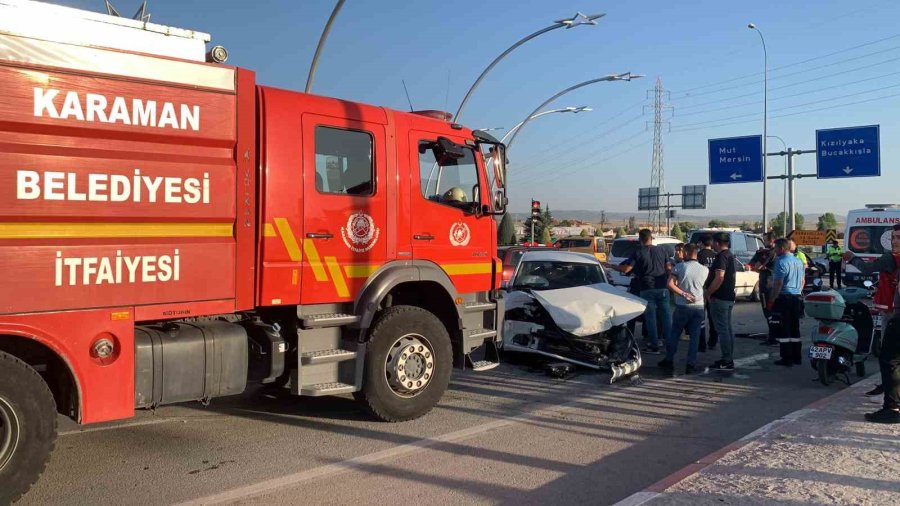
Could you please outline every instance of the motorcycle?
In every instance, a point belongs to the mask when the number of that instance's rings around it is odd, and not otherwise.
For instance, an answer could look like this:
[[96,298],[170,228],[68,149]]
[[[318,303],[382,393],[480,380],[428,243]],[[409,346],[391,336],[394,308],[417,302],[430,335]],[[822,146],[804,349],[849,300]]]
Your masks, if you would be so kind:
[[857,376],[864,377],[866,373],[865,362],[872,351],[875,334],[874,310],[864,303],[863,299],[870,296],[871,282],[867,282],[866,288],[848,287],[838,290],[824,290],[811,293],[804,298],[805,315],[818,319],[818,325],[813,331],[812,344],[808,351],[811,366],[817,371],[820,382],[824,385],[831,385],[839,374],[843,374],[849,384],[849,370],[855,366]]

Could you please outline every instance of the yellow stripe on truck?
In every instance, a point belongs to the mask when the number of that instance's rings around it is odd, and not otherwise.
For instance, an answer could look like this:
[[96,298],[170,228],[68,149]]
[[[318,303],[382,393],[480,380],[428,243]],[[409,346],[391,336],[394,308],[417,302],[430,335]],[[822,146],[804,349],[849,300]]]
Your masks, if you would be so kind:
[[448,275],[465,275],[488,274],[492,274],[493,270],[491,263],[465,263],[463,264],[441,264],[441,266]]
[[349,289],[344,278],[339,264],[337,261],[336,257],[330,256],[325,257],[325,262],[332,277],[334,286],[339,297],[345,298],[350,296]]
[[349,278],[367,278],[376,272],[381,265],[348,265],[344,267],[345,275]]
[[300,248],[287,220],[284,218],[274,218],[274,222],[277,229],[287,250],[290,260],[296,262],[301,262],[302,257]]
[[233,237],[233,223],[227,223],[34,223],[17,223],[0,223],[0,239],[54,239],[77,238],[170,238],[193,237]]

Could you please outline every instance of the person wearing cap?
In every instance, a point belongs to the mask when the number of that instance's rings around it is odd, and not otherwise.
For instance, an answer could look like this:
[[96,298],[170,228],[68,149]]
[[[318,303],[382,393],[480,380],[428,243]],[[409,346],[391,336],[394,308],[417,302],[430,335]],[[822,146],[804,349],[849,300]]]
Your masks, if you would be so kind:
[[831,289],[835,287],[835,279],[837,279],[837,287],[839,290],[842,286],[842,261],[843,251],[836,239],[831,241],[826,250],[826,256],[829,262],[828,266],[830,285]]

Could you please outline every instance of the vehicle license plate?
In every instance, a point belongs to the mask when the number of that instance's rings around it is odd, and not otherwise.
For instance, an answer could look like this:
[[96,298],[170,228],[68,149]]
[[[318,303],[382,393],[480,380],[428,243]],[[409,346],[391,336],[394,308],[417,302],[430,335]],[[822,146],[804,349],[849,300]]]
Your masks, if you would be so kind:
[[811,346],[809,350],[808,355],[810,359],[823,359],[827,360],[831,358],[833,350],[833,348],[828,346]]

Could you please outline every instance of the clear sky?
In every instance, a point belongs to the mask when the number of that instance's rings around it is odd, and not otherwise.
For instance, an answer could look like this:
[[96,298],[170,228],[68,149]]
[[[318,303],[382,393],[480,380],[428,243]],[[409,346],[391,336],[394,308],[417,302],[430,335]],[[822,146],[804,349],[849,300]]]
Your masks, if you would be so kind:
[[[666,185],[671,189],[707,182],[707,138],[762,134],[763,53],[759,37],[745,25],[754,21],[765,36],[769,54],[769,134],[780,136],[791,148],[814,149],[815,129],[880,124],[882,177],[836,181],[798,180],[798,212],[812,213],[830,210],[841,214],[870,202],[900,203],[900,148],[900,2],[893,0],[694,0],[676,3],[670,0],[597,1],[593,0],[418,0],[414,1],[348,0],[335,24],[321,60],[314,88],[315,93],[407,110],[401,79],[406,81],[414,108],[455,110],[469,86],[492,59],[518,39],[578,11],[608,14],[595,25],[552,31],[520,47],[498,65],[477,90],[461,120],[470,127],[511,127],[547,98],[569,86],[604,74],[630,71],[648,75],[640,81],[593,84],[561,98],[553,106],[590,106],[593,113],[546,115],[526,127],[510,151],[512,210],[525,211],[532,196],[554,208],[636,212],[638,187],[650,186],[653,114],[648,94],[658,76],[671,94],[664,139]],[[213,42],[228,47],[232,64],[257,70],[259,83],[302,90],[318,38],[335,2],[329,0],[150,0],[153,22],[212,33]],[[710,187],[707,215],[761,213],[761,183]],[[782,182],[770,182],[770,214],[782,209]],[[62,4],[101,11],[102,0],[56,0]],[[814,154],[797,157],[798,172],[815,172]],[[139,0],[113,0],[119,11],[133,13]],[[770,173],[784,171],[781,158],[769,160]],[[769,152],[781,148],[780,141],[770,140]]]

